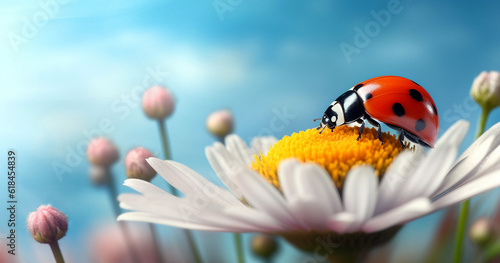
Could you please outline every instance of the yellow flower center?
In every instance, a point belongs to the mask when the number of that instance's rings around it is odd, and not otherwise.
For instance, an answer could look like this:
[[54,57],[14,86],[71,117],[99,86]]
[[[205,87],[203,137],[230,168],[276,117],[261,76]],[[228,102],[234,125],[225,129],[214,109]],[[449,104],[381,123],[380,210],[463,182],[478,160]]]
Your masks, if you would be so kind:
[[382,133],[382,138],[383,144],[381,144],[377,137],[377,130],[373,128],[366,128],[358,142],[359,127],[340,126],[331,131],[327,129],[321,134],[315,129],[311,129],[290,135],[292,136],[284,136],[281,140],[274,144],[266,155],[255,156],[255,159],[250,166],[271,183],[279,189],[280,187],[277,175],[277,168],[280,161],[289,158],[295,158],[303,162],[314,162],[321,165],[327,170],[336,186],[340,189],[343,185],[347,173],[353,166],[365,164],[370,165],[374,167],[378,176],[382,176],[392,161],[402,149],[401,145],[395,136],[388,133]]

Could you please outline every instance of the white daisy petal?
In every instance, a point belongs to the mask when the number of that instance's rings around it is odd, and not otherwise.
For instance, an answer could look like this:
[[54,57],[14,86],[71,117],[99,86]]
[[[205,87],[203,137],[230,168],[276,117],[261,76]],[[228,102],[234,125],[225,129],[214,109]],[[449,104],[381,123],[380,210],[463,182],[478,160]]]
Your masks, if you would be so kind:
[[[474,152],[476,152],[477,147],[478,147],[485,144],[491,146],[491,148],[495,148],[500,145],[500,137],[497,135],[500,134],[500,123],[497,123],[485,132],[478,138],[477,138],[469,148],[465,150],[461,156],[457,159],[457,162],[466,157],[470,155]],[[494,138],[494,140],[490,141],[491,138]]]
[[419,163],[420,163],[424,156],[421,152],[414,152],[407,150],[409,151],[404,151],[397,156],[383,176],[379,187],[376,210],[375,215],[386,211],[397,205],[398,199],[393,197],[398,194],[402,186],[409,176],[411,177]]
[[289,230],[291,229],[283,225],[276,219],[271,217],[265,213],[250,208],[244,207],[227,207],[224,209],[224,213],[231,216],[240,221],[260,227],[261,230],[277,232]]
[[369,166],[359,166],[351,169],[348,173],[344,184],[343,197],[345,211],[354,215],[361,223],[372,216],[374,212],[376,203],[378,178],[377,180],[373,167]]
[[128,212],[122,214],[118,216],[117,220],[120,221],[124,220],[131,221],[136,221],[154,223],[167,225],[175,227],[191,229],[195,230],[212,231],[227,231],[227,229],[216,227],[209,226],[205,224],[201,223],[196,223],[186,222],[159,217],[152,213],[142,212]]
[[478,170],[476,174],[471,176],[465,181],[463,182],[465,183],[469,182],[482,175],[496,170],[500,170],[500,146],[499,146],[493,150],[485,159],[481,166]]
[[141,193],[146,196],[150,196],[153,197],[157,196],[164,197],[162,196],[167,196],[171,195],[160,188],[144,180],[138,179],[126,179],[123,184],[123,185],[131,188],[140,193]]
[[361,222],[360,221],[354,214],[346,212],[342,212],[331,216],[330,217],[327,222],[327,224],[329,228],[337,233],[341,234],[354,231],[355,227],[354,226],[358,227]]
[[446,177],[442,184],[435,192],[435,196],[439,195],[443,192],[460,184],[474,174],[480,167],[482,163],[492,150],[492,147],[494,147],[496,138],[490,136],[483,139],[481,144],[476,144],[472,146],[468,149],[469,154],[466,156],[464,152],[458,159],[459,161],[455,164]]
[[237,185],[233,182],[233,178],[236,172],[235,169],[229,168],[226,162],[227,158],[224,158],[222,153],[214,147],[207,147],[205,150],[206,156],[214,171],[221,180],[224,185],[237,197],[241,199],[242,195]]
[[207,198],[219,202],[234,205],[242,204],[241,202],[232,195],[228,193],[223,189],[219,188],[191,169],[184,165],[173,161],[160,159],[152,157],[147,159],[148,163],[169,183],[187,196],[195,196]]
[[441,144],[448,144],[459,145],[463,140],[469,128],[469,122],[468,122],[464,120],[459,120],[452,125],[440,138],[435,144],[435,148],[439,148]]
[[184,185],[190,184],[195,187],[196,196],[203,197],[213,200],[219,201],[231,205],[243,205],[240,200],[226,190],[219,187],[215,185],[188,167],[182,164],[176,162],[170,161],[165,161],[167,162],[187,175],[190,178],[184,178],[186,179],[180,182],[186,184]]
[[280,187],[285,197],[289,197],[292,196],[296,188],[297,180],[295,180],[295,171],[300,164],[300,163],[296,158],[292,158],[281,161],[278,166],[278,176]]
[[315,198],[311,196],[303,196],[299,197],[295,196],[288,200],[289,206],[294,216],[300,223],[303,227],[304,230],[321,230],[328,229],[326,222],[328,218],[329,214],[326,214],[317,203]]
[[[327,172],[323,168],[316,164],[308,163],[304,164],[294,159],[283,160],[279,165],[278,174],[281,188],[285,197],[290,205],[290,207],[295,216],[302,224],[305,228],[310,229],[326,228],[325,222],[328,217],[335,212],[342,212],[342,205],[339,194]],[[312,213],[316,216],[311,217]]]
[[427,197],[433,193],[441,183],[454,161],[458,152],[458,148],[456,145],[446,144],[442,144],[428,154],[428,155],[420,164],[416,169],[416,170],[410,177],[406,179],[399,191],[399,196],[397,199],[399,204],[403,204],[418,197]]
[[271,136],[268,136],[264,137],[257,137],[252,139],[251,144],[252,149],[253,153],[257,155],[261,154],[266,155],[269,150],[270,150],[271,146],[275,144],[278,140],[275,137]]
[[480,177],[473,181],[463,185],[447,193],[440,197],[432,203],[433,209],[434,211],[442,208],[446,206],[454,204],[470,198],[474,196],[497,187],[500,186],[500,176],[498,175],[498,171],[494,171]]
[[252,205],[259,210],[263,211],[280,221],[285,225],[292,228],[301,226],[293,216],[280,192],[257,173],[249,169],[243,169],[242,173],[235,177],[234,180],[240,188],[245,199]]
[[300,166],[296,169],[295,174],[296,174],[295,179],[297,182],[296,194],[299,196],[313,196],[318,207],[322,210],[324,214],[329,215],[343,210],[342,205],[338,191],[333,182],[329,174],[322,167],[317,164],[312,163],[308,163]]
[[470,177],[474,175],[477,170],[488,155],[495,149],[500,146],[500,135],[500,123],[497,123],[485,132],[477,139],[473,143],[473,144],[464,151],[457,160],[455,165],[448,175],[440,188],[435,192],[434,197],[438,196],[442,193],[449,189],[464,183],[466,181],[470,181]]
[[253,159],[253,155],[254,155],[242,139],[236,135],[233,134],[231,135],[226,136],[225,141],[226,146],[229,152],[231,153],[244,163],[246,164],[250,164]]
[[[149,199],[144,196],[133,194],[123,194],[119,196],[120,204],[124,208],[144,212],[153,213],[164,219],[194,223],[201,223],[214,227],[224,228],[228,231],[240,232],[259,231],[263,227],[262,222],[266,217],[258,213],[251,213],[250,208],[240,207],[232,207],[232,213],[225,212],[229,207],[225,208],[207,200],[198,200],[182,199],[175,197],[177,200],[170,202],[156,198],[154,199]],[[282,227],[270,224],[269,229],[281,230]],[[266,221],[266,223],[272,223],[271,219]],[[236,210],[239,208],[244,208],[247,210]],[[240,215],[234,212],[239,211]]]
[[428,198],[417,198],[412,201],[383,213],[374,217],[369,220],[362,226],[362,230],[369,233],[379,231],[395,225],[397,225],[426,214],[432,212],[432,207]]

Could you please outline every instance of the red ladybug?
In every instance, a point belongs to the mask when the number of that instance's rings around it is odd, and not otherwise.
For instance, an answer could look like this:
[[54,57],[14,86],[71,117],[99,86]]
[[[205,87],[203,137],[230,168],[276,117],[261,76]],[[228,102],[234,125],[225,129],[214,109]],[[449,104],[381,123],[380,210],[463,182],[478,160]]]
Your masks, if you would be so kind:
[[381,127],[379,122],[383,122],[392,128],[400,131],[399,140],[404,148],[403,140],[406,138],[411,141],[426,147],[433,147],[438,135],[439,127],[439,122],[438,113],[434,101],[426,90],[414,81],[402,77],[394,76],[380,76],[360,83],[341,95],[329,105],[321,119],[321,124],[317,129],[322,129],[320,133],[327,127],[332,130],[337,126],[350,123],[357,122],[361,124],[359,132],[358,141],[362,133],[366,121],[378,128],[378,137],[381,142]]

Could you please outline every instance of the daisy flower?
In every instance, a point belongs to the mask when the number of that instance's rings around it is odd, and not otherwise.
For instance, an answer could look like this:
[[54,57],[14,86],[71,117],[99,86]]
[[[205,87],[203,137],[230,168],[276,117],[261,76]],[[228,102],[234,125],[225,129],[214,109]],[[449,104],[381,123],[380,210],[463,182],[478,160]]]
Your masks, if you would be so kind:
[[226,137],[225,145],[218,143],[206,148],[206,155],[213,169],[224,184],[224,188],[215,185],[185,165],[173,161],[148,158],[148,163],[168,182],[183,193],[185,197],[176,197],[148,182],[135,179],[127,179],[124,184],[140,193],[119,195],[120,206],[131,211],[118,216],[118,220],[141,221],[197,230],[231,232],[263,232],[279,235],[298,248],[324,256],[352,255],[346,258],[354,261],[373,247],[384,243],[391,239],[405,223],[499,186],[500,178],[497,173],[500,168],[500,124],[495,125],[474,142],[463,154],[456,158],[459,146],[470,125],[465,121],[458,121],[440,138],[433,149],[425,152],[417,146],[416,150],[403,150],[396,137],[386,133],[382,134],[383,145],[377,138],[376,129],[366,129],[358,142],[358,127],[341,126],[321,134],[314,129],[298,132],[277,141],[272,138],[255,138],[249,148],[236,134]]

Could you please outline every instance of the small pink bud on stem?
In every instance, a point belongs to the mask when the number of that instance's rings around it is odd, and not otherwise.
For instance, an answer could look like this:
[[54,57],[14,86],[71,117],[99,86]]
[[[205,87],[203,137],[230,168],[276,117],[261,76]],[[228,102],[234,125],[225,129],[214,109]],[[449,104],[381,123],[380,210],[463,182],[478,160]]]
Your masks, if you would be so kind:
[[150,151],[142,147],[138,147],[128,152],[127,157],[126,155],[125,162],[126,174],[128,178],[132,178],[141,179],[147,181],[152,180],[156,174],[156,172],[146,161],[147,158],[154,156]]
[[63,263],[64,261],[63,257],[58,244],[58,240],[65,236],[68,229],[68,219],[66,215],[49,205],[41,205],[36,211],[29,214],[27,218],[27,226],[31,234],[36,241],[40,243],[45,243],[49,244],[51,248],[57,263]]
[[145,113],[149,118],[154,119],[162,120],[170,116],[173,112],[175,104],[173,97],[169,89],[159,86],[154,86],[147,90],[146,90],[143,96],[142,103],[143,109]]
[[206,126],[208,131],[215,136],[222,140],[225,136],[232,132],[234,123],[232,113],[228,110],[222,110],[211,113],[208,117],[206,121]]

